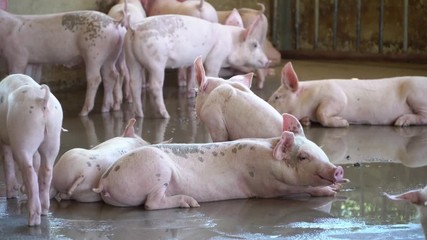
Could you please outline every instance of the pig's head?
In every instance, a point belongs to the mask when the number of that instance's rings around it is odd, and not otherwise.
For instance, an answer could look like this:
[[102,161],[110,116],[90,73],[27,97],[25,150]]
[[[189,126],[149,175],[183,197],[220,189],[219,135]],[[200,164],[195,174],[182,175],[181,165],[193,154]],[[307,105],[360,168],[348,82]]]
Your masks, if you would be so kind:
[[299,119],[306,116],[300,116],[299,97],[300,93],[299,84],[298,78],[290,61],[282,68],[281,75],[281,85],[272,95],[269,99],[268,103],[281,113],[289,113],[293,115]]
[[273,174],[278,180],[290,185],[299,186],[327,186],[339,183],[347,182],[348,180],[344,178],[344,169],[340,166],[336,166],[330,162],[327,156],[319,146],[305,137],[302,126],[296,118],[289,114],[285,113],[283,116],[283,132],[281,137],[273,149],[273,157],[275,160],[273,170]]
[[417,205],[422,205],[427,206],[427,186],[422,189],[414,190],[413,190],[400,194],[396,195],[392,195],[385,193],[383,194],[386,196],[390,199],[400,201],[407,201]]
[[[234,47],[231,53],[228,58],[228,63],[233,67],[237,68],[243,66],[259,68],[268,67],[269,61],[264,52],[262,44],[258,41],[260,33],[262,26],[261,20],[262,22],[261,16],[258,16],[256,20],[248,27],[241,30],[241,33],[239,41]],[[240,14],[236,11],[232,11],[232,12],[227,19],[226,22],[242,22]]]

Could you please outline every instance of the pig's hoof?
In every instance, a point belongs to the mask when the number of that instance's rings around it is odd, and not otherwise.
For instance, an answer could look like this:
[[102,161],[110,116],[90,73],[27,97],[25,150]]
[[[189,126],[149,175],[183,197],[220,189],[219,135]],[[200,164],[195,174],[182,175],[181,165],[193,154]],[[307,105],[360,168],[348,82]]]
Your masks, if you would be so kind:
[[28,226],[32,227],[35,226],[39,226],[41,223],[41,215],[39,214],[33,213],[35,214],[30,214],[29,217],[28,222]]

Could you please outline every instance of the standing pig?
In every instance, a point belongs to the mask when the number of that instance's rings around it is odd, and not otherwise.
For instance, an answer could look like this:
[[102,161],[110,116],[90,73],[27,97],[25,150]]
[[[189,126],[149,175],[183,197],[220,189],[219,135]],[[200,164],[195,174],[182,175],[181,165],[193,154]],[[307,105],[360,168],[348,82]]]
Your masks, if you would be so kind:
[[[17,163],[22,174],[24,184],[28,198],[27,206],[29,215],[28,222],[29,227],[41,224],[41,215],[47,215],[50,206],[49,197],[49,192],[52,176],[52,170],[55,159],[59,151],[60,143],[60,134],[62,126],[63,114],[61,105],[54,95],[50,93],[48,86],[37,84],[31,77],[21,74],[12,74],[0,81],[0,146],[5,164],[5,170],[7,193],[8,198],[17,197],[16,178],[14,175],[14,161]],[[38,157],[40,164],[38,171],[35,165]]]
[[[80,11],[43,15],[16,15],[0,10],[0,56],[5,58],[9,73],[25,73],[27,66],[43,64],[62,64],[66,66],[72,66],[84,61],[86,68],[86,77],[87,85],[85,103],[79,115],[85,116],[93,109],[96,92],[103,79],[104,97],[102,111],[107,113],[112,107],[116,110],[120,109],[122,94],[121,85],[114,88],[118,75],[115,65],[122,48],[125,29],[119,22],[104,14],[96,11]],[[116,98],[114,103],[113,92]]]
[[199,56],[195,61],[195,67],[196,78],[199,85],[199,88],[196,100],[196,113],[208,130],[214,142],[221,141],[233,140],[252,137],[259,138],[267,138],[280,136],[282,129],[282,118],[281,114],[265,101],[253,93],[250,89],[253,74],[241,75],[235,76],[227,80],[219,78],[207,77],[203,66],[202,60]]
[[116,206],[137,206],[142,204],[149,210],[179,207],[198,207],[200,202],[257,197],[262,198],[268,198],[305,193],[314,196],[334,196],[340,183],[345,181],[343,168],[334,166],[320,148],[304,136],[302,128],[297,119],[285,113],[283,121],[284,128],[295,132],[285,130],[280,137],[265,139],[258,138],[244,139],[228,142],[200,144],[173,144],[155,145],[140,148],[125,155],[109,168],[102,176],[98,187],[94,191],[100,193],[106,203]]
[[[237,11],[243,20],[232,23],[236,26],[245,27],[249,26],[256,20],[260,17],[261,21],[261,26],[257,34],[258,38],[257,39],[262,46],[265,53],[270,62],[268,67],[273,67],[279,65],[281,59],[281,55],[279,51],[273,47],[272,43],[267,39],[268,25],[268,19],[264,14],[265,8],[263,4],[259,3],[258,4],[262,9],[258,10],[247,8],[234,9],[231,11],[217,11],[218,19],[219,23],[225,24],[228,17],[233,11]],[[238,71],[245,72],[252,72],[256,71],[256,75],[258,79],[257,84],[257,88],[262,89],[264,85],[265,79],[269,72],[274,71],[274,69],[262,68],[252,69],[254,68],[239,68]],[[226,73],[228,73],[230,69],[222,70],[220,75],[230,75]]]
[[57,200],[66,199],[66,200],[73,199],[82,202],[95,202],[101,200],[100,196],[92,191],[92,188],[96,187],[102,174],[112,164],[124,154],[134,149],[149,144],[134,133],[134,127],[135,119],[131,119],[123,132],[122,136],[110,139],[90,149],[75,148],[70,150],[63,154],[56,164],[53,170],[53,178],[52,183],[53,187],[57,192],[56,196]]
[[[160,15],[146,18],[143,22],[137,25],[126,33],[125,42],[126,61],[130,71],[130,80],[136,116],[143,117],[141,98],[141,68],[145,68],[148,72],[149,91],[156,108],[157,114],[164,118],[170,118],[164,103],[163,94],[164,72],[165,68],[174,68],[192,66],[197,56],[201,55],[203,59],[209,76],[217,76],[221,67],[232,66],[250,66],[265,67],[268,61],[257,40],[253,38],[251,33],[258,27],[257,21],[247,29],[213,23],[193,17],[177,15]],[[187,84],[188,89],[194,89],[195,83]],[[231,17],[241,17],[233,15]]]
[[290,62],[282,68],[282,84],[270,98],[268,101],[272,106],[280,112],[286,112],[292,114],[307,124],[311,121],[318,122],[322,125],[328,127],[347,127],[351,124],[392,125],[398,126],[419,125],[427,124],[427,100],[424,95],[427,91],[427,77],[408,76],[368,80],[349,80],[331,79],[300,82]]

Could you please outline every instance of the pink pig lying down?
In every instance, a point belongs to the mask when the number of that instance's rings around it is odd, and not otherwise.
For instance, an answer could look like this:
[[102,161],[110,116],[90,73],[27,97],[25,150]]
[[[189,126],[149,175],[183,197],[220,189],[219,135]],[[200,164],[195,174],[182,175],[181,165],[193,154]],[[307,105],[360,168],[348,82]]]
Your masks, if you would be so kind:
[[346,127],[350,124],[393,125],[397,126],[420,125],[427,124],[427,98],[424,97],[427,90],[427,77],[411,76],[366,80],[332,79],[319,80],[299,82],[291,63],[289,62],[282,68],[282,84],[273,94],[268,101],[272,106],[280,112],[286,112],[292,114],[305,123],[309,125],[309,121],[318,122],[322,125],[328,127]]
[[7,63],[9,73],[25,73],[27,68],[34,65],[47,64],[59,64],[71,67],[84,61],[85,66],[87,87],[85,101],[80,115],[86,116],[93,108],[97,90],[101,82],[103,82],[104,92],[102,111],[107,112],[112,109],[119,110],[122,99],[122,91],[121,86],[117,85],[118,74],[115,66],[122,48],[125,30],[121,23],[102,13],[95,11],[80,11],[42,15],[16,15],[0,10],[0,57],[4,57]]
[[55,198],[59,201],[63,199],[68,200],[73,199],[82,202],[92,202],[101,201],[99,194],[93,192],[92,188],[96,187],[101,176],[107,168],[123,155],[132,150],[145,145],[150,144],[135,134],[134,129],[135,119],[131,119],[123,132],[122,136],[110,139],[90,149],[75,148],[65,152],[54,166],[52,184],[55,192]]
[[93,190],[100,194],[106,203],[116,206],[135,206],[144,205],[148,210],[182,207],[198,207],[200,202],[214,201],[257,197],[262,198],[270,198],[303,193],[313,196],[334,196],[341,183],[346,181],[342,167],[333,165],[323,151],[315,144],[304,137],[302,128],[297,119],[288,114],[284,114],[284,131],[280,137],[265,139],[260,138],[242,139],[226,142],[199,144],[165,144],[139,148],[125,155],[112,165],[102,176],[98,188]]
[[60,143],[60,135],[62,127],[63,114],[61,105],[46,85],[40,85],[27,75],[19,74],[12,74],[0,81],[0,149],[5,163],[4,167],[6,179],[6,191],[7,198],[12,198],[17,197],[18,186],[15,174],[14,162],[16,162],[21,172],[28,199],[27,201],[28,215],[28,226],[40,225],[41,221],[41,215],[47,215],[50,206],[49,195],[49,191],[51,183],[53,165],[59,151]]
[[[132,92],[135,113],[137,117],[143,117],[141,94],[143,79],[141,68],[148,71],[148,92],[155,109],[155,114],[159,117],[166,118],[170,117],[165,106],[163,96],[163,88],[165,68],[193,67],[195,57],[202,56],[206,69],[207,75],[214,77],[218,75],[221,67],[232,66],[242,66],[265,67],[269,62],[258,42],[252,35],[258,25],[259,20],[246,29],[233,26],[223,25],[192,17],[180,15],[160,15],[147,18],[126,33],[125,44],[126,61],[130,72],[130,84]],[[187,86],[189,91],[194,90],[195,84],[193,76]],[[230,17],[241,17],[234,15]]]
[[201,57],[198,57],[195,61],[195,71],[196,79],[199,85],[198,92],[196,99],[196,113],[208,130],[214,142],[240,139],[241,138],[267,138],[280,136],[282,131],[282,118],[281,114],[265,101],[250,90],[253,74],[237,75],[227,80],[220,78],[206,76]]

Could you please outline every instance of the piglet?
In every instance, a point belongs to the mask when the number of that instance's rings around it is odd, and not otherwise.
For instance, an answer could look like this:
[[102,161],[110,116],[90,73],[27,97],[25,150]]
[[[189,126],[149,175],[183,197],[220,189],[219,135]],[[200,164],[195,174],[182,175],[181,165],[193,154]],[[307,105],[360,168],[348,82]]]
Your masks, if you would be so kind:
[[41,64],[60,64],[69,67],[76,65],[82,62],[85,64],[86,80],[87,84],[85,102],[79,115],[86,116],[93,108],[97,89],[102,81],[104,89],[104,97],[102,111],[107,112],[112,109],[119,110],[122,99],[122,93],[121,86],[115,85],[118,74],[115,66],[122,48],[125,29],[120,21],[116,21],[105,14],[95,11],[78,11],[41,15],[16,15],[0,10],[0,56],[6,60],[9,73],[26,73],[29,67],[39,66]]
[[283,67],[281,78],[282,84],[273,94],[268,101],[272,106],[280,112],[286,112],[292,114],[307,124],[311,121],[318,122],[322,125],[328,127],[347,127],[351,124],[392,125],[398,126],[421,125],[427,124],[427,100],[424,95],[427,91],[427,77],[415,76],[410,76],[365,80],[333,79],[317,80],[300,82],[290,62]]
[[55,197],[58,201],[62,199],[67,200],[73,199],[80,202],[95,202],[101,200],[100,196],[92,191],[99,181],[101,176],[107,168],[123,155],[136,148],[149,144],[134,133],[134,129],[135,119],[131,119],[123,132],[122,136],[110,139],[90,149],[74,148],[64,153],[55,165],[53,171],[53,178],[52,183],[53,187],[56,191]]
[[196,75],[196,79],[199,85],[198,92],[196,99],[196,114],[207,128],[214,142],[221,141],[233,140],[252,137],[259,138],[267,138],[280,136],[282,129],[282,118],[281,114],[265,101],[259,97],[250,90],[253,74],[238,75],[226,80],[220,78],[210,77],[206,76],[201,57],[198,57],[195,61],[194,66]]
[[302,128],[297,119],[290,115],[284,114],[283,124],[284,130],[281,136],[267,139],[261,138],[241,139],[228,142],[197,144],[169,144],[155,145],[139,148],[123,156],[104,173],[95,192],[100,193],[106,203],[116,206],[134,206],[143,205],[149,210],[182,207],[198,207],[200,202],[217,201],[231,199],[254,198],[270,198],[304,193],[314,196],[335,196],[339,184],[346,181],[343,168],[333,165],[325,154],[319,147],[304,136]]
[[[60,135],[62,127],[63,113],[61,105],[54,95],[51,93],[47,85],[40,85],[27,75],[19,74],[12,74],[0,81],[0,147],[5,164],[5,170],[7,194],[8,198],[16,197],[18,191],[14,167],[14,161],[17,163],[21,172],[26,193],[28,197],[27,207],[29,216],[27,225],[32,226],[40,225],[41,221],[41,215],[47,215],[50,206],[49,197],[49,193],[52,177],[52,171],[54,163],[59,151],[60,143]],[[39,161],[40,166],[35,166],[35,161]]]
[[[252,33],[258,26],[258,20],[247,29],[215,23],[192,17],[180,15],[161,15],[147,18],[126,33],[125,44],[126,61],[130,72],[130,82],[136,116],[143,117],[141,97],[141,89],[142,83],[141,68],[145,68],[148,72],[149,92],[155,107],[157,115],[163,118],[170,118],[164,103],[163,94],[164,72],[165,68],[175,68],[192,66],[197,56],[201,55],[203,59],[209,76],[217,77],[221,67],[232,66],[246,66],[263,67],[267,65],[268,61],[257,40],[252,37]],[[187,86],[188,90],[194,89],[196,82],[192,81]],[[234,15],[230,17],[241,17]]]

